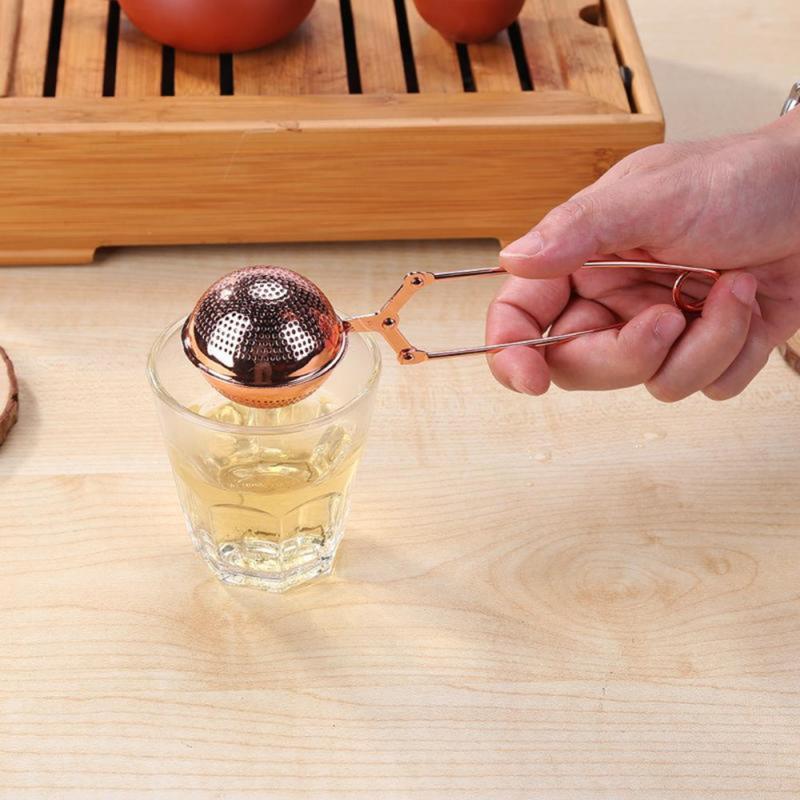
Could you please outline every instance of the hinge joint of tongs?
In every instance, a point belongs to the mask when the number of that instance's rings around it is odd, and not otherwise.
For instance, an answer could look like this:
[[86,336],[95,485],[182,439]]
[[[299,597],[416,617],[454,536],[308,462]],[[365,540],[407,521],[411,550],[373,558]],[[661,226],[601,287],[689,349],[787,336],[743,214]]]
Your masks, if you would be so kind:
[[345,323],[350,330],[357,332],[379,332],[396,353],[401,364],[410,364],[421,363],[434,355],[413,346],[399,328],[399,311],[417,291],[439,279],[439,273],[417,271],[406,274],[403,283],[379,311],[347,319]]

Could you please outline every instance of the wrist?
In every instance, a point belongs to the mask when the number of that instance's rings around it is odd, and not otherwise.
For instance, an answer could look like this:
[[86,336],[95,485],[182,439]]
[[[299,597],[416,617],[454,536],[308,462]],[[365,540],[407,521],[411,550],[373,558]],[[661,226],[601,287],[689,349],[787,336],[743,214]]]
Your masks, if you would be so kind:
[[789,111],[774,121],[762,128],[760,132],[767,137],[783,150],[787,158],[792,159],[794,165],[800,164],[800,106]]
[[800,227],[800,106],[788,112],[760,131],[776,150],[779,159],[780,169],[791,187],[790,194],[792,205],[787,211],[789,222],[794,223],[795,231]]
[[763,129],[764,131],[784,138],[789,142],[793,142],[796,146],[800,146],[800,107],[799,105],[781,116]]

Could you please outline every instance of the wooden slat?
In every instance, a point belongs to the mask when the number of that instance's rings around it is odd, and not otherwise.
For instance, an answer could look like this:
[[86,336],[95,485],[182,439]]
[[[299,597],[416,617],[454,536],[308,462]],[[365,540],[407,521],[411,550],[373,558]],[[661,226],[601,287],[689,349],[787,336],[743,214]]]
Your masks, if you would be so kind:
[[567,69],[567,87],[594,96],[622,109],[629,110],[629,105],[620,74],[618,60],[607,28],[585,22],[580,17],[580,10],[587,5],[585,0],[546,0],[552,19],[551,30],[557,46],[561,48],[561,58]]
[[219,56],[175,51],[175,96],[200,95],[220,95],[220,63]]
[[50,22],[52,7],[52,0],[24,0],[14,59],[9,91],[10,96],[41,97],[43,90]]
[[520,82],[507,30],[503,31],[491,41],[469,46],[469,53],[477,91],[520,91]]
[[102,97],[106,31],[109,6],[108,0],[66,0],[62,33],[56,93],[58,97]]
[[456,49],[454,45],[445,39],[425,22],[419,14],[413,0],[406,0],[409,27],[415,61],[420,92],[463,92],[463,86]]
[[[502,129],[511,124],[523,125],[551,124],[554,120],[539,123],[539,117],[570,117],[564,123],[580,126],[600,114],[606,124],[634,121],[608,104],[585,95],[562,90],[527,93],[462,93],[440,96],[425,94],[407,94],[387,103],[383,97],[374,95],[273,97],[192,97],[179,102],[165,104],[154,98],[120,98],[114,103],[88,103],[80,99],[65,99],[44,103],[35,98],[9,98],[2,102],[0,118],[0,136],[41,131],[52,133],[96,132],[114,125],[120,130],[178,132],[182,134],[239,130],[273,132],[290,128],[310,131],[330,127],[346,131],[393,129],[420,124],[434,128],[449,124],[455,125],[484,123],[484,127]],[[635,123],[657,121],[657,116],[637,115]]]
[[348,89],[339,0],[318,0],[313,10],[301,27],[285,40],[260,50],[234,56],[234,86],[236,95],[348,94]]
[[535,36],[530,36],[530,30],[524,30],[526,51],[536,51],[543,43],[547,47],[546,39],[552,40],[561,70],[563,80],[567,88],[584,93],[605,101],[618,108],[628,110],[628,101],[619,72],[618,63],[609,32],[605,27],[590,24],[580,18],[580,10],[588,4],[583,0],[531,0],[526,4],[529,8],[523,12],[524,17],[538,6],[538,14],[546,17],[548,24],[542,25]]
[[406,91],[406,85],[395,10],[393,0],[351,0],[359,61],[362,89],[363,93],[402,93]]
[[518,21],[534,88],[538,90],[557,90],[566,88],[566,82],[559,59],[559,54],[551,37],[549,17],[543,0],[527,0],[520,14]]
[[619,49],[622,59],[633,70],[633,95],[637,110],[643,113],[663,115],[662,109],[648,64],[626,0],[606,0],[605,4],[608,28]]
[[161,92],[162,46],[139,31],[130,21],[123,12],[120,19],[120,26],[117,62],[115,95],[119,97],[146,97],[159,96]]
[[10,89],[18,36],[20,28],[22,8],[21,0],[4,0],[0,5],[0,97],[8,96]]

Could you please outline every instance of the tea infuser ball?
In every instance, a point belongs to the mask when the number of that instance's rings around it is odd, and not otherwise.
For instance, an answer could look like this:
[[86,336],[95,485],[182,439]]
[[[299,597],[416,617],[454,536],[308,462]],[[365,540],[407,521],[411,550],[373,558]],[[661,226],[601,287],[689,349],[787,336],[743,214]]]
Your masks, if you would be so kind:
[[[593,329],[512,342],[429,353],[412,345],[399,329],[399,310],[418,290],[436,281],[457,278],[507,274],[502,268],[483,268],[434,273],[421,271],[406,274],[402,285],[378,312],[344,319],[339,317],[328,299],[316,284],[292,270],[277,266],[244,267],[217,280],[201,297],[183,326],[182,337],[185,354],[218,392],[238,404],[260,408],[288,406],[309,396],[324,383],[346,352],[349,332],[371,332],[381,334],[397,355],[400,364],[416,364],[431,359],[495,352],[514,346],[543,347],[569,341],[585,335],[623,327],[624,322]],[[689,278],[715,282],[721,274],[715,269],[644,261],[594,261],[585,263],[582,269],[625,268],[677,274],[672,286],[672,300],[678,308],[687,313],[699,313],[703,307],[702,293],[685,294]]]
[[182,336],[185,353],[216,390],[234,402],[253,407],[279,407],[299,401],[318,389],[345,352],[347,342],[343,324],[320,289],[308,279],[291,270],[273,266],[255,266],[241,269],[223,277],[206,290],[184,324]]

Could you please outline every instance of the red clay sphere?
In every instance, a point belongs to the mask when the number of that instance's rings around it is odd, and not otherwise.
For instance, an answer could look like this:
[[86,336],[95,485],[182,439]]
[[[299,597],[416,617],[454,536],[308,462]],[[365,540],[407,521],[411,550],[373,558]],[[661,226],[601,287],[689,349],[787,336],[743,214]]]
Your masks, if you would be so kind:
[[490,39],[513,23],[523,7],[525,0],[414,0],[420,15],[434,28],[446,38],[457,43],[479,43]]
[[218,53],[239,52],[261,47],[286,37],[302,23],[314,6],[315,0],[120,0],[120,4],[134,25],[156,41],[182,50],[204,53]]

